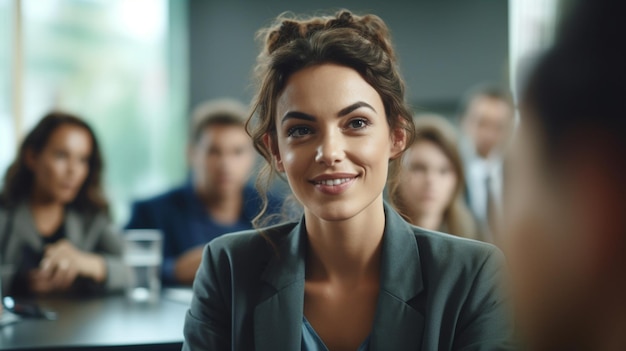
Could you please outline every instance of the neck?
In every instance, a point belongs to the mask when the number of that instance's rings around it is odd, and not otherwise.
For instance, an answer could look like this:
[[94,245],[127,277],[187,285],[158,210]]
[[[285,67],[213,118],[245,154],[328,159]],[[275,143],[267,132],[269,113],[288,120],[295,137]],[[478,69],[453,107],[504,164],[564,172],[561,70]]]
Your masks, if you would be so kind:
[[440,213],[415,213],[410,216],[411,223],[417,226],[427,229],[436,231],[440,230],[441,226],[443,222],[443,215]]
[[436,231],[440,230],[441,226],[443,222],[444,216],[442,212],[437,212],[433,211],[429,212],[422,212],[404,205],[401,202],[401,207],[403,207],[405,215],[407,215],[411,223],[416,226],[427,229]]
[[206,191],[203,192],[196,190],[207,211],[216,221],[227,224],[232,223],[238,220],[242,209],[243,198],[241,192],[221,193]]
[[35,226],[41,235],[46,235],[55,231],[59,226],[63,220],[65,208],[64,204],[47,198],[42,196],[33,195],[29,203]]
[[307,263],[307,273],[309,277],[347,282],[353,282],[373,277],[378,277],[380,262],[380,253],[385,224],[385,218],[382,197],[380,197],[360,213],[350,219],[339,221],[326,221],[317,217],[305,209],[305,220],[309,243]]
[[34,209],[46,211],[58,211],[64,209],[64,204],[57,201],[47,196],[45,196],[38,192],[34,191],[30,198],[29,202],[31,209]]

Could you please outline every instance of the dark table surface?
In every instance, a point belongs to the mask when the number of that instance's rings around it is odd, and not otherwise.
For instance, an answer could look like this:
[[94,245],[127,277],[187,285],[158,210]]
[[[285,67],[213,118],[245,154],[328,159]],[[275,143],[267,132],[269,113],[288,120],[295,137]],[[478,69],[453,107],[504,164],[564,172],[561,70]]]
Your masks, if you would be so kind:
[[85,299],[72,299],[50,298],[39,300],[39,305],[57,313],[57,320],[25,319],[0,329],[0,350],[155,350],[180,350],[182,344],[184,319],[189,303],[187,299],[188,291],[169,291],[165,290],[158,302],[146,303],[135,303],[130,301],[123,295],[118,295]]

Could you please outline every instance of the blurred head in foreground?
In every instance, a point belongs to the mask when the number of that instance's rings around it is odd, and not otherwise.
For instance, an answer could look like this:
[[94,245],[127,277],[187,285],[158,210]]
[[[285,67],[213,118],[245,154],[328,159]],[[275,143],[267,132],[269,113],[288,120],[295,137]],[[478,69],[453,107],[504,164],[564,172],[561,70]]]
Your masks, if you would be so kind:
[[442,117],[435,115],[422,115],[415,118],[415,142],[407,149],[402,158],[402,166],[399,176],[389,180],[389,187],[390,199],[395,206],[412,224],[429,229],[466,237],[474,237],[475,231],[475,225],[463,198],[464,180],[463,166],[457,145],[457,134],[452,125]]
[[626,110],[625,28],[622,16],[626,7],[622,1],[583,1],[563,27],[555,45],[542,57],[531,74],[521,100],[521,130],[514,149],[508,212],[509,249],[520,330],[533,349],[550,350],[626,350],[626,198],[626,121],[624,114]]
[[194,188],[202,198],[206,199],[210,198],[221,199],[226,197],[241,196],[241,192],[249,178],[254,164],[254,153],[251,140],[247,134],[244,127],[248,112],[247,107],[238,101],[230,99],[218,99],[208,101],[198,106],[192,114],[188,158],[192,174]]

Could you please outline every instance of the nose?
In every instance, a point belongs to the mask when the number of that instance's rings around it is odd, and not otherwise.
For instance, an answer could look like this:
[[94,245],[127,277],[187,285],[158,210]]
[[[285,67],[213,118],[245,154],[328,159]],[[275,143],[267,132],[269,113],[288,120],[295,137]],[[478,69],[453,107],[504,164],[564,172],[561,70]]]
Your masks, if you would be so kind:
[[435,170],[429,169],[426,173],[426,178],[425,176],[426,181],[426,185],[429,187],[432,187],[436,180],[438,176],[437,172]]
[[341,161],[345,156],[344,147],[344,143],[341,136],[333,132],[323,133],[316,153],[315,162],[322,163],[326,164],[328,166],[332,166],[336,163]]
[[70,177],[74,176],[77,172],[79,165],[79,161],[77,160],[72,159],[71,161],[67,163],[66,173],[68,177]]

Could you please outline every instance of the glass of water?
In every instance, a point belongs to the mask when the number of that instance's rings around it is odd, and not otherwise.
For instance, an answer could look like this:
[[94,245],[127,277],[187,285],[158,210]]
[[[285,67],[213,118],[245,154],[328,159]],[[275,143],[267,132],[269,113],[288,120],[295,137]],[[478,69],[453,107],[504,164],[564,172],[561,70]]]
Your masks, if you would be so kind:
[[133,301],[140,302],[146,302],[158,300],[161,288],[160,273],[162,258],[162,234],[159,230],[147,229],[134,229],[125,231],[124,239],[125,243],[124,252],[124,260],[130,270],[130,281],[126,293],[128,298]]

